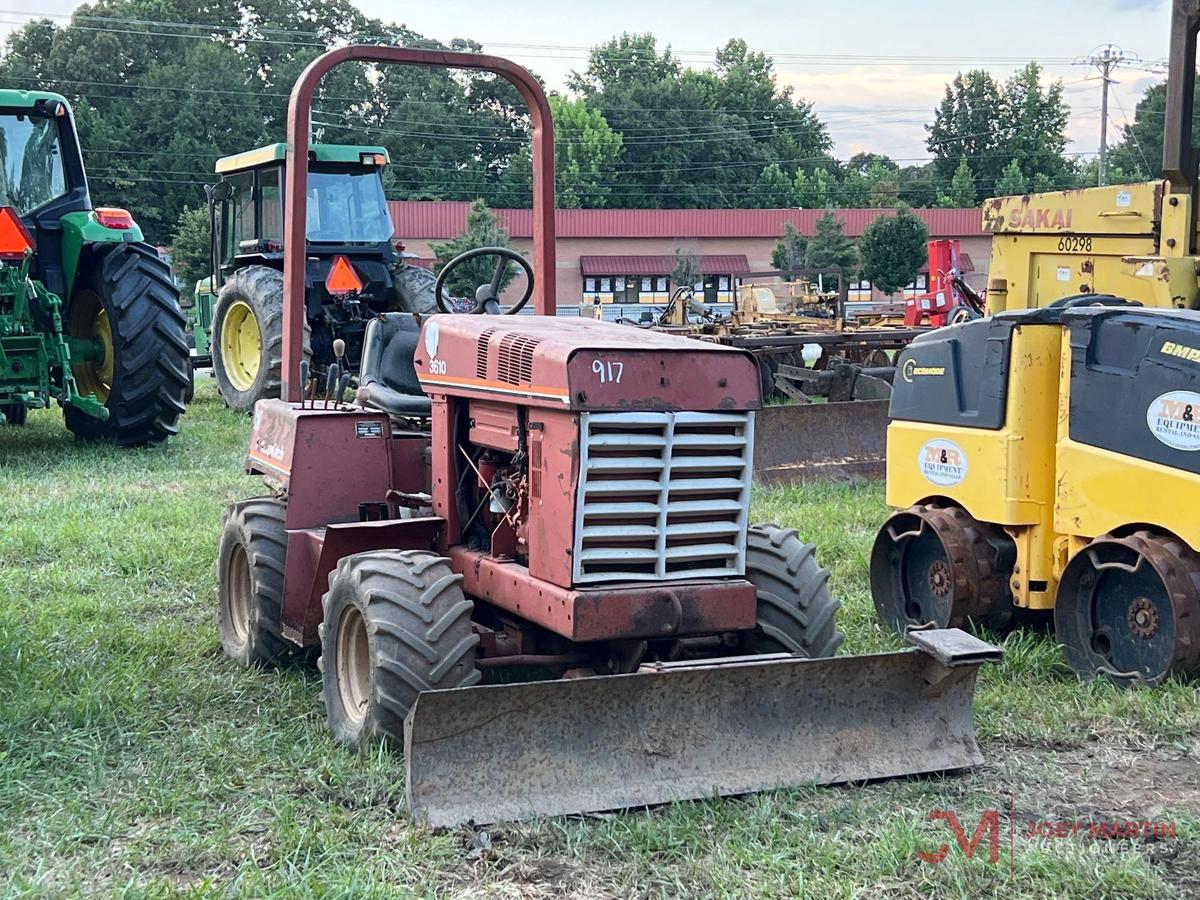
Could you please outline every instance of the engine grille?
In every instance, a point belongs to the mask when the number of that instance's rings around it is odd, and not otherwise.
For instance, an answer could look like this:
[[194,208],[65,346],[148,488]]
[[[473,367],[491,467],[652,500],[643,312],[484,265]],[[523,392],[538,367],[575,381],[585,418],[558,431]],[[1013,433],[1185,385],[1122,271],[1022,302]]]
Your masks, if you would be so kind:
[[529,384],[532,380],[533,354],[540,341],[519,333],[507,333],[500,338],[499,349],[498,379],[511,384]]
[[753,450],[753,413],[633,412],[629,413],[581,413],[581,471],[576,510],[573,579],[576,584],[743,575]]

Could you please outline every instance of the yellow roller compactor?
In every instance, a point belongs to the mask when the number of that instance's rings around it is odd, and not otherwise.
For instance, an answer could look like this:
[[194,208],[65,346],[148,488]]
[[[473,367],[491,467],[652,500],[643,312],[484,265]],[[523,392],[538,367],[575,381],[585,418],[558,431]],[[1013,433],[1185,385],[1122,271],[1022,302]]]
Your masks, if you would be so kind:
[[1068,663],[1083,676],[1100,675],[1120,684],[1153,683],[1200,668],[1200,365],[1200,258],[1197,253],[1198,156],[1192,138],[1200,0],[1174,0],[1162,181],[995,199],[984,207],[984,226],[994,234],[985,319],[945,328],[916,339],[898,360],[887,439],[887,500],[896,509],[876,538],[871,561],[872,590],[879,616],[897,630],[974,624],[1000,631],[1051,615]]
[[879,616],[897,630],[984,624],[999,631],[1050,610],[1068,663],[1081,675],[1103,675],[1118,683],[1155,682],[1200,668],[1200,393],[1200,316],[1192,312],[1095,304],[1096,297],[1083,297],[1046,309],[1008,312],[935,332],[917,339],[900,358],[888,429],[887,501],[899,510],[886,521],[875,542],[871,563],[872,590]]

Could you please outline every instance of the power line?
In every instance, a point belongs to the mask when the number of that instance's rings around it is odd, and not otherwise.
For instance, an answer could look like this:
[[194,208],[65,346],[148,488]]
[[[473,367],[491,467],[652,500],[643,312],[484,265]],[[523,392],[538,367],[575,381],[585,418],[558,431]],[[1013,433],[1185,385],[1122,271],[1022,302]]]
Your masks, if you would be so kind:
[[1113,96],[1121,112],[1124,124],[1127,126],[1127,132],[1131,138],[1145,168],[1144,173],[1149,178],[1154,177],[1154,171],[1151,167],[1147,159],[1144,151],[1137,136],[1136,129],[1132,127],[1131,121],[1129,116],[1125,109],[1118,93],[1114,92]]
[[[315,41],[302,42],[253,36],[270,34],[317,38],[314,32],[284,29],[254,23],[234,24],[177,22],[164,20],[49,12],[34,13],[24,10],[0,9],[0,15],[20,17],[24,22],[43,20],[67,21],[75,28],[157,36],[186,37],[212,40],[212,32],[227,32],[230,39],[245,43],[263,43],[296,46],[327,46]],[[1027,57],[1017,56],[902,54],[891,55],[846,53],[842,52],[812,53],[783,49],[760,49],[750,48],[748,52],[761,53],[776,59],[843,66],[849,62],[854,65],[933,64],[1022,64],[1030,61]],[[578,56],[561,56],[548,58],[589,58],[599,46],[497,42],[487,41],[487,47],[524,51],[542,56],[552,53],[578,54]],[[125,31],[108,27],[112,23],[159,28],[203,30],[209,34],[192,34],[184,32],[173,34],[145,31]],[[676,58],[690,57],[715,58],[718,50],[675,48],[668,45],[662,51]],[[342,39],[395,42],[400,35],[393,34],[344,34]],[[1072,65],[1073,59],[1066,57],[1046,57],[1035,61],[1049,65]],[[100,29],[90,29],[79,22],[96,22],[105,25]],[[641,54],[641,48],[630,49],[629,54]],[[614,50],[606,49],[610,57]],[[429,44],[441,43],[430,39]]]
[[1098,184],[1103,187],[1107,182],[1107,166],[1108,144],[1107,133],[1109,122],[1108,110],[1110,87],[1118,82],[1112,78],[1112,74],[1118,67],[1131,63],[1140,64],[1144,61],[1138,54],[1126,51],[1113,44],[1106,44],[1094,49],[1089,56],[1076,58],[1076,65],[1094,66],[1099,72],[1102,85],[1102,94],[1100,114],[1100,128]]
[[[72,21],[71,27],[83,30],[145,36],[179,37],[224,42],[236,50],[246,44],[259,43],[287,46],[323,48],[330,44],[315,33],[263,27],[257,23],[245,23],[238,26],[164,22],[146,19],[124,19],[102,16],[41,16],[20,11],[0,10],[1,15],[20,15],[28,19],[55,18]],[[735,140],[759,140],[772,137],[795,137],[807,133],[822,133],[833,112],[818,113],[807,103],[804,107],[791,106],[765,109],[705,108],[673,112],[700,112],[716,117],[740,111],[784,118],[813,112],[823,120],[815,122],[739,121],[714,123],[708,130],[691,125],[619,128],[628,146],[691,144]],[[413,138],[476,144],[520,145],[526,143],[527,138],[511,136],[507,129],[459,122],[441,122],[384,117],[383,123],[411,124],[426,129],[441,126],[454,130],[453,134],[415,130],[390,130],[360,123],[356,114],[328,110],[314,114],[350,120],[350,124],[324,125],[341,130],[355,130]],[[777,57],[805,61],[811,64],[859,64],[868,59],[884,65],[929,61],[943,64],[958,58],[911,55],[892,57],[780,52]],[[769,160],[729,160],[707,165],[675,165],[664,168],[653,162],[617,163],[618,169],[626,169],[633,175],[672,174],[685,175],[691,172],[760,167],[770,164]],[[108,82],[67,82],[86,87],[92,85],[132,91],[152,90],[220,96],[287,97],[287,93],[264,90],[241,90],[197,87],[187,88]],[[177,184],[202,185],[202,181],[172,180],[163,176],[205,176],[209,173],[166,170],[147,176],[128,174],[118,169],[98,168],[97,172],[110,172],[112,179]],[[864,118],[876,123],[911,124],[926,119],[886,118],[889,108],[862,109],[848,107],[843,114],[848,117],[837,125]],[[726,191],[755,186],[759,183],[729,182],[710,186],[691,185],[687,193],[677,192],[673,196],[692,197],[704,191]],[[589,48],[524,44],[496,45],[531,50],[585,50]],[[1024,57],[965,57],[961,60],[972,62],[1025,62]],[[837,159],[831,155],[773,162],[789,165],[805,162],[822,163]],[[339,98],[325,96],[326,101],[341,99],[351,103],[368,103],[376,109],[375,100],[387,102],[384,97]],[[266,35],[297,35],[314,38],[318,43],[267,39]],[[159,29],[175,29],[175,33],[159,31],[110,28],[113,23]],[[824,196],[860,194],[859,188],[838,188],[824,192]],[[444,107],[431,101],[400,100],[397,105]],[[430,187],[449,185],[458,189],[472,182],[461,180],[452,182],[425,182]],[[661,110],[609,107],[610,111],[623,110],[653,116]],[[429,168],[415,163],[392,164],[396,168],[421,171]],[[85,96],[100,98],[125,99],[121,94],[100,94],[88,91]],[[677,59],[686,54],[712,55],[710,51],[670,51]],[[488,191],[512,194],[513,190],[500,190],[493,183],[483,182]],[[400,41],[405,35],[395,33],[381,37],[388,42]],[[895,107],[891,112],[898,113],[929,108],[923,107]],[[971,160],[1005,156],[1001,153],[963,157]],[[931,157],[909,157],[893,160],[927,162]],[[922,182],[921,191],[936,191],[934,182]],[[159,155],[152,151],[126,151],[127,155]],[[438,160],[428,164],[446,169],[447,161]],[[334,42],[351,40],[351,35],[334,36]],[[90,27],[79,22],[100,22],[105,27]],[[120,150],[96,150],[100,153],[122,154]],[[624,196],[644,196],[646,192],[640,190]],[[949,141],[967,139],[971,135],[959,135]],[[205,154],[190,154],[190,158],[204,158]],[[610,182],[623,187],[627,180]],[[661,191],[654,196],[664,197],[672,195]],[[1082,157],[1092,153],[1066,154]],[[559,143],[570,146],[570,140]]]

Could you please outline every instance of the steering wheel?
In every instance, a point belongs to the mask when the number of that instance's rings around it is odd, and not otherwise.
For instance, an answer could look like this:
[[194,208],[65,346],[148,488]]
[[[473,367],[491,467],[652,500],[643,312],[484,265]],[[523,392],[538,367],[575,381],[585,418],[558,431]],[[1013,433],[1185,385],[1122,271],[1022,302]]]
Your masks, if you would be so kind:
[[466,251],[450,260],[438,274],[433,288],[435,300],[439,309],[444,313],[452,312],[443,295],[443,288],[450,274],[459,266],[473,259],[484,256],[499,256],[491,282],[478,286],[475,296],[475,304],[467,313],[496,315],[501,314],[499,296],[509,264],[516,263],[526,274],[527,286],[521,298],[503,314],[513,315],[519,313],[531,298],[534,287],[534,274],[531,266],[524,256],[510,249],[501,247],[483,247]]
[[953,308],[948,315],[946,322],[949,325],[955,325],[982,318],[981,315],[970,307],[965,305],[960,305]]

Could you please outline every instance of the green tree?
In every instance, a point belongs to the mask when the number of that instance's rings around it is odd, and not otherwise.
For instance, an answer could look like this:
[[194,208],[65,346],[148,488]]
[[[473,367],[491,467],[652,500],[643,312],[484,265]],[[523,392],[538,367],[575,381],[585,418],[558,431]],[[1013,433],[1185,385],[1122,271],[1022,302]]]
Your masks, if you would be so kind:
[[757,184],[748,192],[746,205],[752,208],[785,208],[795,206],[795,191],[793,180],[779,164],[773,162],[763,169]]
[[672,283],[677,287],[692,287],[702,279],[698,258],[676,246],[674,254],[674,267],[670,277]]
[[898,206],[894,215],[882,215],[865,229],[857,244],[862,261],[862,274],[885,294],[894,294],[915,280],[921,266],[927,259],[928,230],[922,221],[906,207]]
[[898,165],[887,156],[871,153],[858,153],[844,165],[838,192],[836,206],[888,208],[895,206],[900,188],[900,171]]
[[[215,158],[284,139],[288,92],[301,70],[324,49],[360,40],[409,46],[444,46],[466,50],[479,48],[463,40],[440,45],[402,27],[366,17],[348,0],[210,0],[103,0],[78,7],[71,21],[61,26],[45,20],[31,22],[9,35],[0,58],[0,84],[27,89],[52,87],[65,93],[74,105],[94,203],[130,207],[151,242],[168,242],[184,206],[202,203],[201,184],[212,179]],[[522,103],[508,83],[490,76],[433,69],[346,65],[324,78],[315,103],[313,120],[326,142],[377,143],[387,146],[394,160],[405,162],[387,174],[392,196],[434,196],[461,199],[493,195],[506,161],[527,131]],[[436,125],[412,127],[431,119],[428,103],[437,106]],[[155,26],[156,22],[204,25],[199,28]]]
[[997,196],[1015,196],[1022,195],[1028,192],[1028,180],[1025,175],[1018,160],[1012,159],[1004,169],[999,179],[995,185],[995,192]]
[[850,238],[845,235],[842,220],[829,209],[816,221],[814,237],[808,241],[807,266],[815,268],[841,268],[848,280],[856,274],[859,267],[859,253]]
[[958,165],[965,159],[976,177],[976,192],[995,193],[1005,170],[1014,160],[1027,182],[1040,172],[1059,183],[1068,178],[1073,166],[1063,155],[1067,144],[1066,129],[1069,111],[1065,101],[1061,82],[1042,85],[1042,69],[1035,61],[1015,73],[1001,85],[985,72],[977,70],[958,75],[946,88],[945,96],[935,111],[933,123],[926,126],[928,132],[927,147],[933,155],[937,180],[945,184],[951,183]]
[[[1128,184],[1146,180],[1144,166],[1134,164],[1136,168],[1129,170],[1124,167],[1130,162],[1127,157],[1123,157],[1119,163],[1109,159],[1106,171],[1107,184]],[[1099,184],[1099,157],[1094,157],[1076,171],[1068,184],[1057,184],[1054,189],[1083,188],[1094,187]]]
[[783,271],[801,268],[807,266],[808,239],[790,223],[785,223],[783,235],[772,251],[771,262],[774,269]]
[[842,205],[842,190],[835,176],[824,169],[815,169],[811,175],[802,170],[798,171],[794,179],[795,195],[799,207],[806,209],[818,209]]
[[898,170],[899,166],[887,155],[870,152],[859,152],[850,158],[845,164],[845,173],[851,173],[864,174],[877,166],[881,166],[887,169]]
[[182,286],[181,290],[186,295],[192,291],[197,281],[208,278],[210,274],[210,223],[209,212],[206,207],[193,208],[185,206],[178,218],[171,245],[172,267]]
[[900,202],[913,207],[928,207],[936,205],[941,195],[935,183],[936,173],[932,162],[921,166],[916,165],[903,167],[898,173]]
[[586,67],[570,75],[568,86],[604,115],[611,127],[625,136],[619,205],[645,207],[743,207],[763,170],[775,162],[792,178],[801,160],[828,159],[833,144],[823,123],[816,117],[810,104],[778,85],[770,57],[749,50],[743,40],[731,40],[718,50],[713,69],[701,70],[684,67],[668,48],[661,49],[650,34],[624,34],[593,48]]
[[956,170],[950,186],[950,191],[940,196],[938,206],[953,208],[971,207],[976,205],[977,199],[974,176],[968,162],[964,158]]
[[1030,188],[1032,193],[1045,193],[1059,190],[1059,187],[1049,175],[1039,172],[1033,177]]
[[[1122,126],[1120,141],[1110,148],[1108,182],[1117,183],[1148,180],[1160,177],[1164,146],[1164,124],[1166,113],[1166,94],[1167,86],[1165,82],[1153,85],[1147,89],[1135,107],[1133,121]],[[1200,135],[1200,109],[1193,108],[1193,135]],[[1097,182],[1094,163],[1092,177],[1082,183],[1086,186],[1094,186]]]
[[1001,113],[1001,86],[985,70],[974,70],[960,74],[946,87],[944,97],[936,109],[933,122],[927,126],[927,147],[933,157],[934,174],[939,182],[949,184],[960,161],[967,158],[980,182],[991,185],[999,175],[1002,165],[997,156],[1003,144],[1004,126]]
[[867,206],[871,208],[893,208],[899,201],[900,186],[898,169],[894,166],[886,166],[881,163],[876,163],[868,170],[867,177],[869,185],[867,196]]
[[[609,198],[619,180],[619,167],[623,152],[623,137],[613,130],[600,112],[590,108],[584,99],[569,100],[552,95],[548,99],[554,122],[556,145],[555,161],[557,205],[562,208],[602,208],[609,205]],[[532,201],[530,149],[527,145],[514,155],[502,182],[505,205],[518,206]]]
[[[456,238],[444,242],[430,244],[437,261],[434,271],[439,272],[452,259],[463,252],[481,247],[509,247],[508,235],[483,200],[477,200],[472,203],[468,213],[464,232]],[[474,298],[478,286],[491,282],[498,259],[493,256],[484,256],[468,262],[457,268],[447,282],[447,291],[454,296]],[[516,267],[510,264],[502,281],[502,287],[507,286],[516,276]]]
[[1042,69],[1038,63],[1031,62],[1005,82],[1002,100],[1003,138],[1002,153],[1017,160],[1025,177],[1030,180],[1040,173],[1057,180],[1069,167],[1063,155],[1068,141],[1066,131],[1069,115],[1061,81],[1054,82],[1043,88],[1041,81]]

